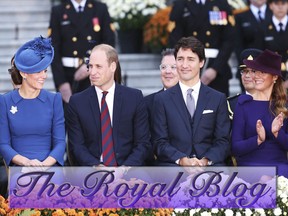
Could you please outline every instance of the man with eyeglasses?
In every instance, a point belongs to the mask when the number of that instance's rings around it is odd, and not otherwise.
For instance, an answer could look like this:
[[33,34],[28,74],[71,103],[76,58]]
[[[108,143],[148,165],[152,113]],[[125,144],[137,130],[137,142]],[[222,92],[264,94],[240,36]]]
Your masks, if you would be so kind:
[[[149,115],[150,131],[152,122],[151,120],[154,96],[158,93],[164,91],[177,84],[179,79],[178,73],[177,72],[176,61],[174,55],[174,49],[169,48],[165,48],[161,53],[162,57],[161,63],[159,67],[161,74],[161,79],[163,86],[163,88],[157,92],[151,94],[145,97],[144,99],[147,105],[148,113]],[[146,164],[149,165],[153,165],[154,159],[154,154],[150,152],[150,156],[147,160]]]
[[[247,59],[248,60],[254,60],[258,55],[262,53],[262,51],[258,49],[254,49],[252,48],[250,49],[246,49],[241,52],[241,63],[239,66],[239,68],[241,76],[241,81],[244,88],[244,94],[248,94],[253,95],[253,94],[255,91],[254,86],[254,82],[253,78],[255,73],[255,70],[250,69],[252,68],[247,68],[247,67],[243,62],[243,60]],[[232,96],[227,98],[228,102],[228,107],[230,119],[233,120],[233,117],[234,109],[238,100],[238,98],[240,94],[236,94],[238,95]]]

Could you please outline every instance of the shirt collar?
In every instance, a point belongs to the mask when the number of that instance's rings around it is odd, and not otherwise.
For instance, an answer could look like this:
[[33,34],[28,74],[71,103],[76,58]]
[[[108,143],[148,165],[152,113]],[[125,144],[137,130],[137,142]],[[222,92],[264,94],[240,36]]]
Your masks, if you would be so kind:
[[184,84],[179,81],[180,89],[181,87],[182,94],[186,96],[187,94],[187,90],[191,88],[193,89],[193,93],[192,94],[200,95],[199,94],[201,84],[200,79],[195,85],[191,87]]
[[272,21],[275,26],[276,26],[278,32],[280,27],[279,26],[280,21],[283,25],[283,28],[285,31],[287,23],[288,19],[288,18],[287,14],[284,18],[281,19],[283,20],[278,20],[273,14],[272,19]]
[[[109,96],[114,96],[115,88],[115,82],[113,82],[112,86],[107,90],[106,90],[109,94]],[[95,87],[95,88],[98,98],[101,99],[103,94],[103,92],[102,94],[103,90],[96,86]]]
[[264,20],[266,11],[267,5],[265,4],[263,5],[259,8],[251,4],[250,5],[250,9],[255,17],[258,19],[258,13],[259,9],[261,12],[261,16]]
[[71,2],[73,5],[76,11],[78,12],[78,7],[81,6],[84,10],[85,6],[87,0],[83,0],[79,3],[75,1],[77,0],[71,0]]

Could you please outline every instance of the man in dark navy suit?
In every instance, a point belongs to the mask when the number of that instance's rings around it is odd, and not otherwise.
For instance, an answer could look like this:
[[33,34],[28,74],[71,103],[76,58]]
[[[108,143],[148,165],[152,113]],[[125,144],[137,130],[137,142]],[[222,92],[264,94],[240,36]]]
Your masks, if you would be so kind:
[[220,165],[225,165],[224,161],[228,155],[230,149],[229,140],[230,123],[225,94],[215,90],[201,83],[200,78],[200,69],[204,66],[205,60],[204,46],[199,40],[192,36],[187,38],[181,38],[175,46],[175,54],[177,70],[179,77],[179,83],[163,92],[156,94],[153,107],[153,127],[152,140],[156,148],[157,160],[157,165],[184,166],[197,166]]
[[51,36],[53,45],[55,50],[55,56],[51,66],[56,89],[61,92],[64,102],[68,103],[70,97],[73,93],[82,91],[83,90],[90,86],[90,83],[85,62],[89,56],[92,48],[96,45],[104,43],[113,46],[115,45],[115,35],[106,4],[99,1],[89,0],[65,0],[59,5],[53,7],[51,12],[48,36]]
[[[155,95],[172,87],[178,83],[179,77],[177,72],[176,61],[174,55],[174,49],[168,48],[167,48],[162,51],[161,55],[162,55],[161,63],[159,66],[160,71],[161,75],[161,81],[163,85],[163,88],[157,92],[151,94],[145,97],[144,99],[147,106],[149,118],[150,128],[151,132],[152,130],[152,115],[154,99]],[[154,163],[155,156],[154,154],[154,150],[151,149],[151,152],[150,152],[146,162],[147,165],[153,165]]]
[[103,140],[101,131],[102,127],[101,120],[102,106],[101,99],[103,96],[103,92],[107,92],[106,101],[111,121],[112,129],[112,137],[114,144],[112,148],[115,158],[117,166],[125,165],[126,166],[142,166],[147,157],[147,153],[151,148],[147,108],[141,91],[117,84],[114,80],[115,73],[119,64],[118,56],[116,50],[111,46],[105,44],[101,44],[94,47],[91,53],[88,66],[89,76],[92,86],[81,92],[73,95],[70,100],[67,111],[68,136],[69,140],[69,150],[75,159],[77,164],[83,166],[96,166],[104,164],[103,157],[105,151],[101,144]]

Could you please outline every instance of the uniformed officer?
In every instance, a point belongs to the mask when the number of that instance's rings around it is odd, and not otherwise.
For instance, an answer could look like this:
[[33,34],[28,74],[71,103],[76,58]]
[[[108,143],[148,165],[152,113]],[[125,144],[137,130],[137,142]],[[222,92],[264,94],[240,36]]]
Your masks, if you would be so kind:
[[53,7],[51,12],[49,29],[48,34],[51,36],[53,45],[55,49],[55,56],[51,66],[52,68],[53,77],[56,88],[61,92],[64,102],[68,103],[71,94],[77,92],[81,91],[90,86],[90,82],[88,76],[87,68],[85,64],[85,59],[88,59],[92,48],[98,44],[105,43],[114,46],[115,44],[115,34],[109,13],[106,4],[92,0],[67,0],[59,5]]
[[[244,92],[243,90],[242,94],[248,94],[253,95],[255,92],[254,85],[254,78],[253,80],[254,75],[254,71],[249,68],[244,64],[243,60],[254,60],[259,55],[262,53],[262,50],[251,48],[250,49],[246,49],[242,51],[240,55],[241,61],[239,68],[241,76],[241,81],[244,87]],[[227,98],[229,115],[231,120],[233,120],[233,116],[235,107],[237,103],[240,92],[239,94]]]
[[235,20],[230,7],[226,0],[175,0],[170,16],[170,20],[168,28],[170,32],[169,39],[170,46],[173,47],[178,40],[182,37],[194,36],[202,42],[205,46],[205,53],[208,63],[206,59],[206,65],[204,69],[202,69],[201,80],[203,83],[208,85],[213,88],[229,95],[229,80],[232,76],[230,66],[227,64],[233,49],[233,43],[235,42],[234,31]]
[[[272,13],[270,9],[267,5],[267,0],[249,0],[250,4],[247,9],[240,13],[235,15],[236,25],[236,33],[235,52],[238,62],[242,62],[241,55],[242,50],[250,48],[255,48],[263,50],[264,48],[261,39],[263,37],[263,33],[265,24],[271,19]],[[244,87],[241,83],[241,77],[240,70],[238,70],[236,76],[240,82],[242,91],[245,91]]]
[[288,9],[288,1],[286,0],[269,0],[269,6],[272,11],[273,15],[268,24],[266,25],[264,33],[264,48],[267,49],[271,50],[276,52],[282,56],[282,62],[281,67],[282,75],[286,81],[284,83],[285,88],[287,89],[288,87],[288,82],[287,78],[288,78],[287,74],[288,70],[288,39],[287,41],[288,35],[288,15],[287,17]]

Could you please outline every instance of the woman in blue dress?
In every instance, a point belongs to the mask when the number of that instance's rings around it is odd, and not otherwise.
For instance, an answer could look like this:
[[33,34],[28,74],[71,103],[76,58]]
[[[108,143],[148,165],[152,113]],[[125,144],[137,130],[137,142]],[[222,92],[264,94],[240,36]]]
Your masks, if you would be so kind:
[[277,175],[282,175],[288,178],[288,162],[287,158],[288,142],[288,123],[287,119],[288,113],[287,108],[287,97],[286,92],[283,87],[283,82],[281,74],[281,56],[269,50],[266,50],[254,60],[244,60],[245,65],[254,71],[255,93],[252,95],[241,95],[238,100],[235,110],[232,128],[232,152],[235,156],[237,161],[237,165],[242,166],[277,166]]
[[54,57],[54,50],[51,44],[51,40],[39,37],[26,43],[18,49],[15,55],[15,64],[17,68],[11,69],[11,76],[15,84],[21,85],[21,87],[3,95],[0,99],[0,151],[7,165],[30,166],[52,166],[64,164],[65,141],[65,134],[64,117],[61,94],[48,92],[42,88],[47,77],[47,69]]

